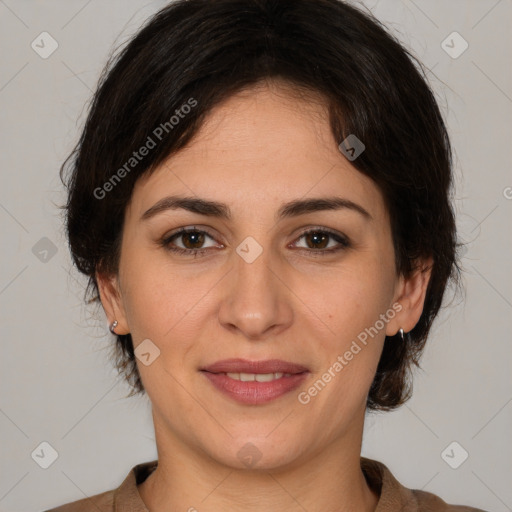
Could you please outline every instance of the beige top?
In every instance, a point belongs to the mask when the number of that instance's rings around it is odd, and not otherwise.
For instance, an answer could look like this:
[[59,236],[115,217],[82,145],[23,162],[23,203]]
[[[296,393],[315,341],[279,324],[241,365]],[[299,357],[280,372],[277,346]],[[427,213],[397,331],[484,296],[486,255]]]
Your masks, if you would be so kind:
[[[480,509],[465,506],[449,505],[433,494],[419,490],[413,490],[403,487],[393,476],[385,465],[377,461],[361,457],[361,466],[369,485],[380,496],[375,512],[485,512]],[[137,465],[132,469],[123,482],[117,489],[112,490],[49,510],[44,512],[149,512],[139,494],[137,485],[143,482],[157,466],[157,460]]]

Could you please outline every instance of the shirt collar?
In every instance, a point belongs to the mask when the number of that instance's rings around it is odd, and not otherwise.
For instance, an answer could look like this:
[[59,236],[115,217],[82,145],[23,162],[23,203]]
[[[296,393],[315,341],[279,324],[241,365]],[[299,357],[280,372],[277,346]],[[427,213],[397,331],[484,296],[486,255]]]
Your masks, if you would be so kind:
[[148,462],[139,464],[132,468],[132,469],[120,486],[114,491],[114,512],[149,512],[144,503],[137,489],[137,485],[143,482],[157,466],[158,460]]
[[[361,457],[361,467],[369,486],[380,496],[375,512],[386,512],[399,510],[403,512],[413,512],[418,510],[416,500],[411,490],[404,487],[397,481],[385,465],[377,461]],[[137,489],[137,485],[143,482],[157,466],[158,460],[135,465],[120,486],[114,491],[114,512],[149,512],[144,503]]]

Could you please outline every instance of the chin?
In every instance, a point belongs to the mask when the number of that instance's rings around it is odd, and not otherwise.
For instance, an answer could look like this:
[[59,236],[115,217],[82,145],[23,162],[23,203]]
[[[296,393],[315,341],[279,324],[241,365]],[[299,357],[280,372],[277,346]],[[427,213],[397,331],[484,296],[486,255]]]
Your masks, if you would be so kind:
[[269,436],[240,435],[230,439],[229,444],[219,442],[210,452],[211,456],[220,463],[235,469],[260,470],[264,471],[282,469],[294,463],[302,453],[302,447],[308,444],[298,441],[294,442],[289,435],[278,439],[275,437],[271,440]]

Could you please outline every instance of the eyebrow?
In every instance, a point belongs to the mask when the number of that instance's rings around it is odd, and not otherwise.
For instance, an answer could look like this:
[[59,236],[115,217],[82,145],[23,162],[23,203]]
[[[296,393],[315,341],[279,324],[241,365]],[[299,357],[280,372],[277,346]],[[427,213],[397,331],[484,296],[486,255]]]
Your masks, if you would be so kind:
[[[169,210],[183,209],[198,214],[228,220],[232,219],[231,211],[228,205],[219,202],[193,197],[168,196],[161,199],[141,215],[141,220],[147,220],[162,212]],[[278,211],[276,216],[277,220],[281,220],[285,218],[289,218],[320,211],[349,209],[362,215],[365,219],[369,220],[373,219],[369,212],[358,204],[350,200],[339,197],[324,197],[322,198],[299,199],[283,204]]]

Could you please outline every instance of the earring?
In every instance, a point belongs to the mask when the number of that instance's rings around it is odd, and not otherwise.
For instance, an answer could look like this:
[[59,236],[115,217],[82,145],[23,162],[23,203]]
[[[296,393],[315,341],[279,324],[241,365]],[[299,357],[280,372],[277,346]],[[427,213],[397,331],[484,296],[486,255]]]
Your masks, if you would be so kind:
[[109,329],[111,333],[116,334],[115,331],[116,326],[117,328],[118,322],[117,320],[113,320],[115,321],[110,325]]
[[404,342],[404,332],[402,328],[399,329],[399,333],[401,341],[402,342]]

